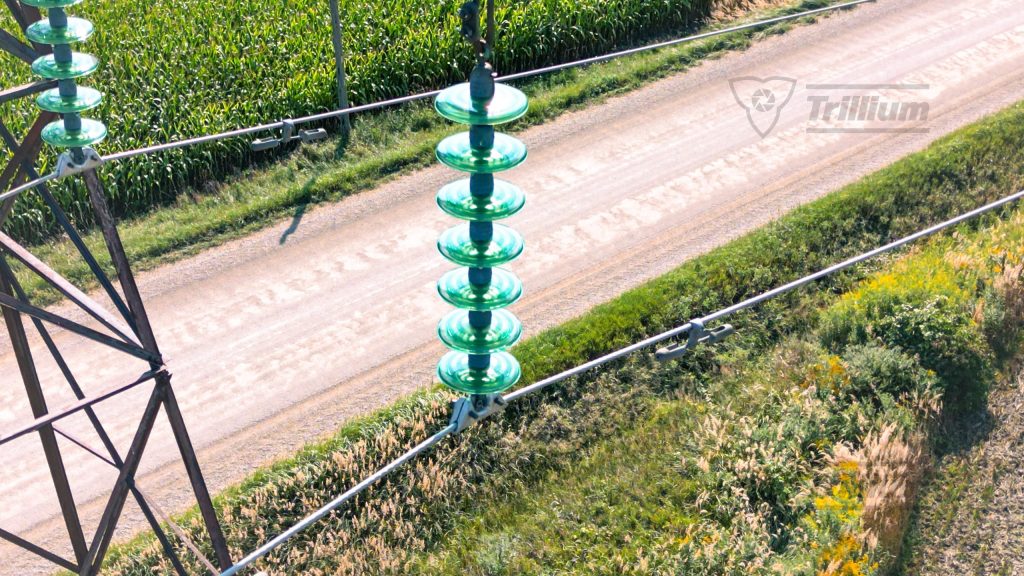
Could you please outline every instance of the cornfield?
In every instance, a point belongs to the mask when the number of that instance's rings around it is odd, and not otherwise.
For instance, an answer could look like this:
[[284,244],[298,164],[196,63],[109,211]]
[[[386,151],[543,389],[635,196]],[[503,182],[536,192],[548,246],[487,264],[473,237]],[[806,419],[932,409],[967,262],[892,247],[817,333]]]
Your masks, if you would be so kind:
[[[328,0],[226,0],[214,3],[196,0],[104,0],[79,4],[71,11],[96,23],[97,34],[79,49],[101,57],[101,71],[84,82],[105,92],[105,102],[96,114],[110,127],[111,136],[99,148],[106,153],[333,109],[337,102]],[[471,64],[467,48],[458,35],[458,0],[340,0],[350,102],[358,104],[434,88],[462,79]],[[513,0],[498,3],[499,44],[495,67],[504,74],[592,55],[692,26],[717,9],[743,3],[736,0]],[[254,160],[246,139],[233,140],[117,163],[103,169],[112,206],[119,215],[139,214],[156,205],[173,202],[183,189],[225,176]],[[46,239],[55,228],[41,202],[33,195],[25,196],[6,225],[6,231],[29,243]],[[83,226],[90,223],[84,189],[73,183],[61,183],[55,190],[72,219]],[[30,98],[0,107],[0,118],[19,135],[36,114]],[[31,79],[27,65],[5,54],[0,57],[0,86],[12,86]],[[17,29],[6,12],[2,24],[8,31]]]

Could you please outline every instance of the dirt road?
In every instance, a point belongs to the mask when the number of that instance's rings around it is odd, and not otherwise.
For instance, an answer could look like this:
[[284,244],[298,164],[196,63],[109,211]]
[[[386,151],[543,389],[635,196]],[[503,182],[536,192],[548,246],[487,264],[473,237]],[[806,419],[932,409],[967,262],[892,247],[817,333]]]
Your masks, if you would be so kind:
[[956,576],[966,574],[983,574],[997,576],[1010,576],[1024,573],[1024,411],[1024,368],[1018,366],[1005,378],[1001,378],[989,395],[986,413],[975,415],[947,441],[951,446],[938,462],[921,494],[916,520],[911,529],[910,547],[903,573],[909,576]]
[[[523,278],[528,296],[513,308],[531,334],[569,318],[692,257],[924,146],[946,133],[1024,97],[1024,0],[884,0],[786,34],[524,133],[531,158],[506,176],[528,192],[528,207],[509,223],[525,235],[528,250],[511,268]],[[442,347],[435,342],[434,327],[447,308],[434,293],[433,282],[449,267],[433,248],[438,233],[455,222],[441,214],[432,201],[436,189],[457,175],[439,166],[403,177],[378,189],[308,213],[283,243],[289,222],[140,278],[148,306],[211,487],[221,489],[263,464],[335,429],[343,421],[429,383]],[[28,536],[47,535],[55,550],[67,549],[38,439],[25,437],[0,451],[0,527]],[[152,438],[138,484],[168,510],[191,502],[167,427],[161,424]],[[58,337],[87,392],[130,379],[143,369],[65,333]],[[85,518],[95,523],[113,476],[102,463],[68,445],[65,459]],[[12,429],[29,415],[12,355],[0,349],[0,430]],[[100,405],[99,412],[122,448],[129,442],[146,390]],[[904,120],[840,120],[841,110],[827,104],[873,101],[905,105]],[[768,94],[749,82],[736,85],[763,131],[779,109],[779,120],[763,139],[754,129],[730,88],[730,78],[774,77]],[[0,543],[0,573],[31,574],[39,563]],[[71,401],[54,366],[40,367],[52,407]],[[83,417],[66,426],[98,444]],[[139,527],[137,510],[129,510],[126,532]]]

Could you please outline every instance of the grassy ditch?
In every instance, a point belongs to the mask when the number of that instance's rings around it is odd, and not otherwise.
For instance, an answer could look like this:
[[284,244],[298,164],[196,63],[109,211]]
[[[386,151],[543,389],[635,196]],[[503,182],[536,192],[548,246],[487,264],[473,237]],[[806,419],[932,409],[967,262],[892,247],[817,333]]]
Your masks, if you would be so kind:
[[[262,565],[273,572],[315,574],[402,573],[426,551],[434,550],[462,520],[484,506],[507,499],[562,471],[603,441],[617,436],[650,417],[657,404],[682,392],[704,392],[721,369],[723,355],[753,355],[769,350],[789,335],[812,329],[818,308],[836,293],[848,291],[857,273],[838,276],[810,291],[791,294],[733,319],[741,332],[718,347],[701,351],[673,365],[657,365],[644,356],[581,377],[512,406],[499,417],[470,430],[371,489],[354,506],[341,511],[268,557]],[[712,309],[728,304],[1024,187],[1024,105],[1020,104],[941,139],[928,148],[833,194],[798,209],[774,223],[711,252],[568,323],[545,332],[516,347],[529,382]],[[432,390],[415,394],[384,411],[347,425],[333,438],[261,472],[217,499],[235,557],[266,540],[447,422],[449,394]],[[154,540],[144,537],[117,549],[106,565],[109,574],[148,574],[162,563]],[[183,519],[189,530],[200,533],[194,515]],[[852,333],[837,331],[836,338],[854,339]]]
[[[410,563],[409,573],[454,575],[557,574],[792,574],[852,576],[890,573],[898,564],[911,513],[933,454],[943,449],[951,424],[976,416],[998,366],[1015,353],[1024,321],[1024,215],[1018,211],[1010,219],[973,233],[942,238],[861,283],[814,314],[814,329],[786,339],[767,354],[725,353],[719,357],[715,374],[699,392],[656,402],[633,428],[592,448],[587,458],[572,462],[529,488],[483,505],[462,520],[445,540]],[[620,369],[616,378],[634,378],[645,369],[636,364]]]
[[[130,259],[138,270],[150,269],[241,236],[319,203],[331,202],[376,186],[402,173],[434,163],[433,148],[440,139],[460,129],[440,118],[429,106],[420,103],[372,115],[358,116],[350,141],[304,146],[274,164],[244,171],[222,186],[214,183],[189,189],[169,205],[146,204],[145,213],[122,221],[119,227]],[[732,34],[538,79],[522,86],[532,99],[529,115],[511,126],[515,131],[547,121],[567,111],[637,87],[726,52],[747,47],[754,39],[784,31],[794,22],[759,31]],[[54,241],[36,246],[35,254],[77,285],[92,288],[93,278],[70,242]],[[830,0],[801,0],[785,7],[752,11],[741,20],[745,21],[828,5]],[[39,303],[52,303],[59,294],[29,273],[20,278]],[[92,231],[84,239],[109,273],[110,264],[100,234]],[[11,218],[26,218],[42,226],[48,214],[43,208],[18,209]],[[71,196],[63,196],[60,203],[80,222],[89,212]],[[4,229],[10,232],[15,220]]]

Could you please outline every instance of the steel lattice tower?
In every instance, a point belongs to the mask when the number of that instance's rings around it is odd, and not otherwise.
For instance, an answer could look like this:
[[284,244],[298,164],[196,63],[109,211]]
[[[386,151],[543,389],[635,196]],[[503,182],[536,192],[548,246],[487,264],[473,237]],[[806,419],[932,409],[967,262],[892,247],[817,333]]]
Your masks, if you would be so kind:
[[[104,139],[108,130],[101,122],[80,115],[102,103],[100,91],[78,85],[76,80],[97,70],[98,58],[71,50],[71,45],[88,39],[94,31],[91,22],[66,15],[65,10],[81,0],[4,0],[27,43],[11,32],[0,30],[0,49],[28,64],[41,81],[0,89],[0,104],[33,95],[42,110],[20,142],[1,120],[0,138],[11,157],[0,173],[0,191],[40,177],[35,166],[43,142],[67,151],[59,159],[56,170],[64,177],[82,177],[116,277],[116,285],[103,269],[44,182],[27,193],[38,194],[92,273],[112,311],[69,282],[9,236],[0,232],[0,307],[34,420],[16,429],[0,432],[0,448],[19,438],[38,434],[74,557],[68,558],[0,527],[0,538],[82,576],[98,574],[129,496],[135,500],[178,575],[187,574],[173,541],[164,530],[153,505],[134,479],[152,431],[162,411],[166,414],[215,556],[214,561],[198,559],[213,570],[213,562],[223,570],[232,564],[220,525],[145,308],[95,169],[100,163],[99,155],[89,147]],[[121,361],[141,362],[144,371],[135,379],[87,395],[50,332],[52,326],[121,354]],[[66,470],[58,435],[117,469],[117,476],[95,532],[87,537],[68,478],[75,472]],[[153,387],[130,445],[123,453],[115,446],[93,406],[143,385]],[[24,319],[29,320],[78,401],[55,411],[48,406],[31,344]],[[43,280],[92,319],[95,326],[88,326],[33,304],[12,270],[11,260]],[[70,434],[63,426],[64,419],[77,415],[87,416],[103,448],[91,447],[87,442]],[[15,208],[15,196],[0,202],[0,226]]]

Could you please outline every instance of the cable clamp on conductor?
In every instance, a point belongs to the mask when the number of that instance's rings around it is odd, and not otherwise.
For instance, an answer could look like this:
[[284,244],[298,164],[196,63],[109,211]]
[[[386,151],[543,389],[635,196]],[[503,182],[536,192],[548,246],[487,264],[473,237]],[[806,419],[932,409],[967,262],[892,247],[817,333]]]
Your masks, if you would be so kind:
[[474,394],[467,397],[460,398],[453,403],[453,410],[449,425],[455,425],[454,433],[459,433],[477,422],[501,411],[505,408],[507,403],[501,394]]
[[253,151],[263,151],[272,149],[291,142],[297,140],[301,143],[309,143],[326,139],[328,135],[326,130],[322,128],[299,130],[296,127],[294,122],[290,120],[281,120],[281,133],[280,137],[269,137],[254,140],[250,146]]
[[62,178],[70,175],[97,168],[103,164],[103,158],[92,148],[86,146],[81,149],[81,161],[76,161],[72,151],[65,151],[59,155],[56,167],[54,172],[57,178]]
[[687,333],[687,339],[685,343],[674,343],[666,347],[657,350],[655,356],[658,361],[666,361],[675,359],[684,355],[689,351],[701,344],[711,344],[719,342],[735,332],[734,326],[726,324],[710,330],[706,329],[703,322],[697,318],[689,321],[690,327]]

